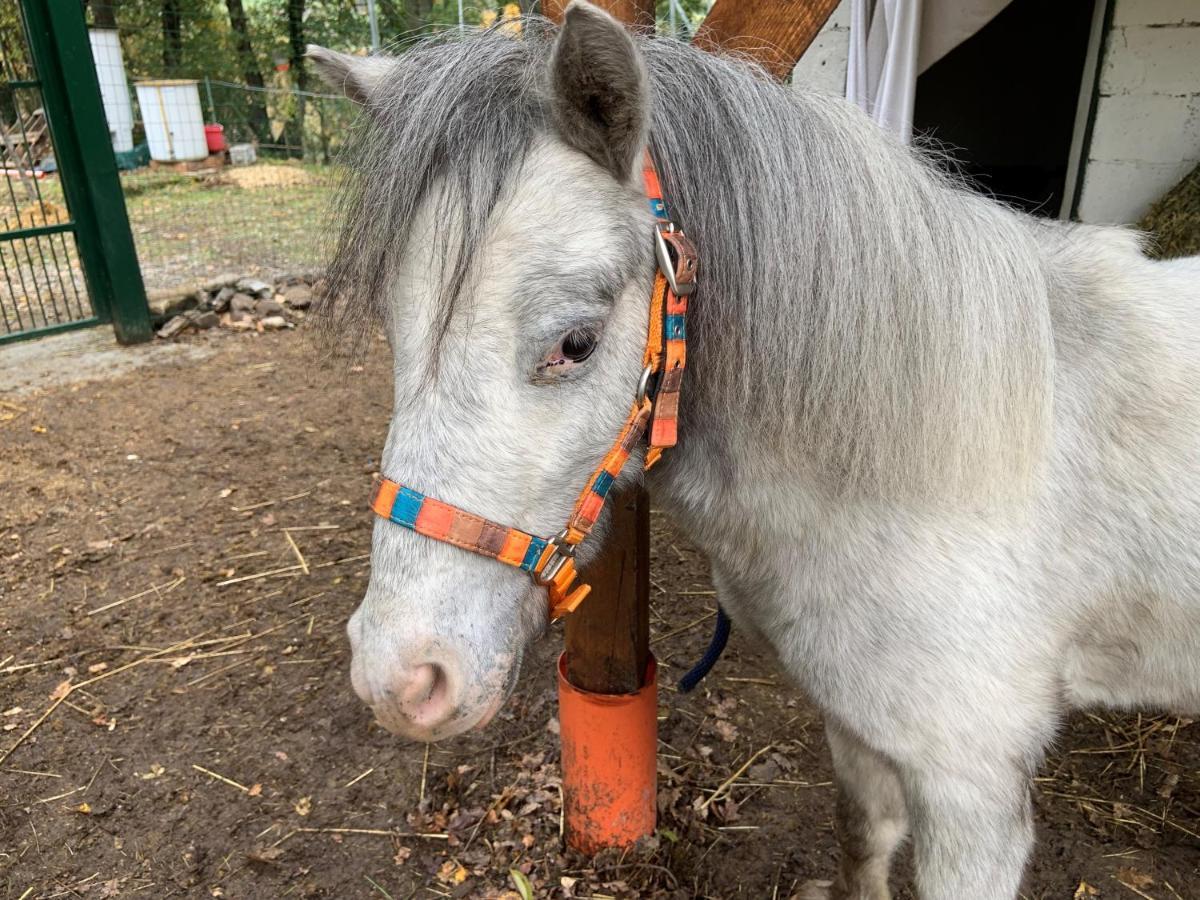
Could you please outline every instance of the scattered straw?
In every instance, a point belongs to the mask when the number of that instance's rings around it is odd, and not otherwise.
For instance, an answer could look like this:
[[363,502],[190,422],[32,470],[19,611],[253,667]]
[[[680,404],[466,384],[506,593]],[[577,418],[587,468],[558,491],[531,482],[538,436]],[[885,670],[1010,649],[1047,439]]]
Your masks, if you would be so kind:
[[180,576],[173,581],[159,585],[152,585],[151,587],[137,593],[90,610],[85,615],[91,616],[122,605],[126,603],[148,595],[152,593],[160,596],[171,591],[185,581],[185,576]]
[[69,791],[68,791],[49,797],[40,799],[35,802],[39,803],[47,803],[64,798],[85,790],[87,786],[81,786]]
[[237,512],[247,512],[302,498],[311,495],[312,489],[292,495],[273,500],[269,500],[243,507],[231,507],[232,511]]
[[1156,900],[1152,896],[1146,893],[1134,886],[1113,875],[1111,878],[1119,884],[1126,888],[1133,893],[1147,900]]
[[768,744],[752,755],[728,778],[698,807],[698,811],[702,812],[731,787],[744,772],[761,756],[773,748],[774,744]]
[[60,695],[56,697],[44,713],[5,751],[0,756],[0,764],[4,763],[18,747],[22,745],[32,733],[46,721],[71,693],[94,683],[114,676],[160,656],[178,652],[191,646],[204,632],[165,649],[144,655],[128,663],[76,684],[68,684]]
[[296,829],[294,833],[323,833],[349,835],[381,836],[392,838],[418,838],[436,840],[448,840],[450,835],[446,833],[403,832],[386,829],[374,829],[335,827],[303,827]]
[[224,587],[230,585],[251,581],[263,579],[285,573],[294,572],[302,568],[299,564],[262,572],[231,578],[217,583],[217,587]]
[[426,781],[430,747],[428,741],[425,746],[420,785],[419,790],[419,795],[418,806],[422,805],[425,797]]
[[295,555],[302,570],[305,575],[309,575],[310,571],[307,563],[301,551],[296,542],[292,537],[290,532],[286,530],[283,533],[292,550]]
[[343,788],[349,788],[363,779],[375,771],[375,767],[371,767],[345,784]]
[[238,789],[243,792],[249,794],[251,789],[244,785],[231,779],[196,764],[192,764],[192,768],[221,782]]
[[364,879],[376,889],[381,894],[389,900],[396,900],[389,892],[367,875],[363,875]]
[[254,661],[254,657],[239,660],[198,677],[187,682],[184,687],[192,687],[200,684],[207,680],[232,669]]
[[687,631],[712,618],[716,615],[715,611],[706,614],[668,633],[651,638],[650,643],[652,645],[658,642],[663,641]]

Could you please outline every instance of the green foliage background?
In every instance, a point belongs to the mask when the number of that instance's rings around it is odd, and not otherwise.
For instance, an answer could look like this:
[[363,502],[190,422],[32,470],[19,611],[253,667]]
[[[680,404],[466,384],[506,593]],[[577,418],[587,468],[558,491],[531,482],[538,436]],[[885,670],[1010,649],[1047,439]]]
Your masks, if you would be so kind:
[[[90,24],[116,24],[120,32],[128,72],[131,78],[184,77],[242,81],[243,73],[227,0],[86,0]],[[364,0],[242,0],[249,27],[247,33],[258,69],[266,77],[289,57],[288,8],[300,6],[305,40],[349,52],[366,52],[371,41]],[[400,47],[413,35],[458,25],[458,0],[377,0],[377,11],[382,45]],[[485,0],[463,0],[464,20],[468,26],[477,25],[484,10],[499,11],[505,3]],[[710,4],[707,0],[679,0],[692,28],[699,23]],[[182,52],[178,65],[164,66],[164,37],[176,32]],[[664,28],[670,17],[667,0],[659,0],[657,13]],[[179,28],[164,27],[164,15],[176,9]],[[520,0],[521,12],[537,12],[538,0]]]

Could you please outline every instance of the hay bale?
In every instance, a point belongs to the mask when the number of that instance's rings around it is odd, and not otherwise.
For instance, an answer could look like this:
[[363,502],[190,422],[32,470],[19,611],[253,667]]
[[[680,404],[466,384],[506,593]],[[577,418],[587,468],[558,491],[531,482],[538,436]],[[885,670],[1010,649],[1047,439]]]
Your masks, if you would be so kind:
[[1173,188],[1157,201],[1139,222],[1138,227],[1152,234],[1154,240],[1148,250],[1151,256],[1162,259],[1200,255],[1200,166],[1197,166]]

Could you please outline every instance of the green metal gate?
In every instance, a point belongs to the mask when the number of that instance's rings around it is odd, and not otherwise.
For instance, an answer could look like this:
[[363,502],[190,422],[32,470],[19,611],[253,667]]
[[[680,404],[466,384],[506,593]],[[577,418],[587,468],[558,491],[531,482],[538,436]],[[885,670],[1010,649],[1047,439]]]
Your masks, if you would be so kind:
[[[152,334],[149,313],[104,114],[81,4],[62,0],[21,0],[15,10],[10,3],[0,8],[0,154],[3,182],[0,186],[0,343],[110,321],[122,344],[148,340]],[[44,176],[39,164],[52,153],[57,173]]]

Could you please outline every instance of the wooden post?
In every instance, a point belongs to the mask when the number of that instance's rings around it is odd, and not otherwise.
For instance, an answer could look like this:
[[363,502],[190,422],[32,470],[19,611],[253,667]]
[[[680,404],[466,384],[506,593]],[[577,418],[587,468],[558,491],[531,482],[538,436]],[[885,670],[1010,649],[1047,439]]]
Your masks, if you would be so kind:
[[[646,31],[653,31],[655,27],[655,0],[592,0],[593,4],[604,9],[619,20],[639,30]],[[542,0],[542,13],[557,23],[570,0]]]
[[645,491],[637,488],[611,498],[612,531],[603,556],[580,577],[593,587],[592,595],[566,620],[565,637],[568,680],[576,686],[595,693],[616,694],[633,693],[642,687],[649,654],[649,504]]

